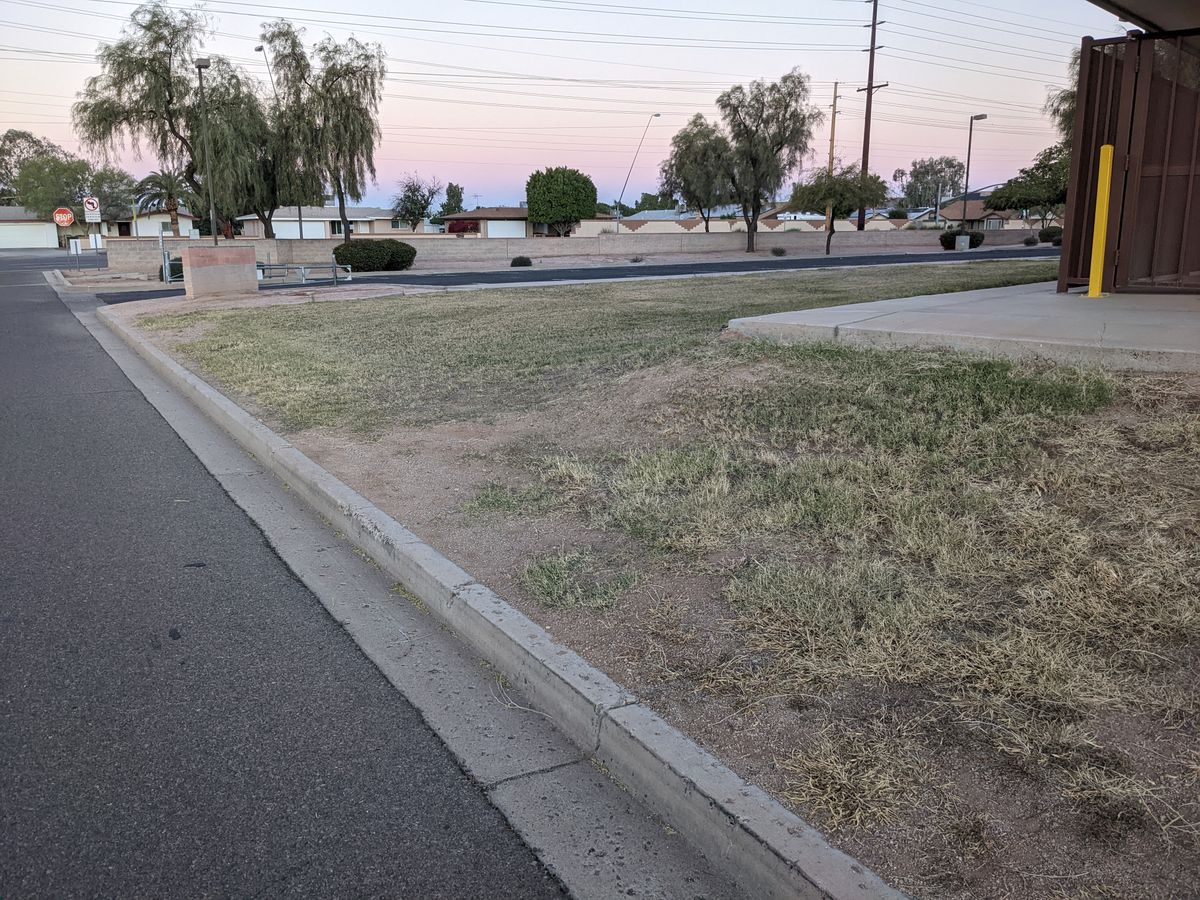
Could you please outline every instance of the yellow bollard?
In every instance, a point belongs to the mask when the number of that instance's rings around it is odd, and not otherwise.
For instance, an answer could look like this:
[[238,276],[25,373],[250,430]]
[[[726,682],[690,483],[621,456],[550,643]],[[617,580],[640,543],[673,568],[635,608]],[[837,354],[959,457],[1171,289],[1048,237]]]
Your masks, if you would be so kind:
[[1103,296],[1102,288],[1109,216],[1114,150],[1114,146],[1110,144],[1101,145],[1100,153],[1092,247],[1088,298],[1099,298]]

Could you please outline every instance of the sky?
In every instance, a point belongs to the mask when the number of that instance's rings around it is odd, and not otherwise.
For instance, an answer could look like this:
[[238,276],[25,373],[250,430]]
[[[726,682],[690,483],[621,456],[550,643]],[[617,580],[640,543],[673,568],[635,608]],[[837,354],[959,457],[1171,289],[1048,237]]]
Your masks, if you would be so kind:
[[[715,97],[730,86],[799,68],[811,78],[812,104],[826,113],[804,166],[826,165],[835,81],[839,85],[834,154],[846,163],[861,159],[871,4],[862,0],[648,0],[644,3],[573,0],[458,0],[396,4],[343,0],[331,7],[311,1],[206,0],[213,31],[204,50],[230,58],[270,90],[265,60],[254,49],[261,23],[284,16],[303,28],[312,43],[327,35],[379,42],[387,55],[388,77],[380,119],[384,138],[376,153],[378,180],[363,202],[387,205],[403,172],[414,172],[463,185],[467,206],[518,203],[530,172],[549,165],[570,165],[591,175],[601,200],[615,199],[629,173],[625,202],[657,188],[658,166],[668,151],[671,137],[696,111],[715,119]],[[966,154],[968,118],[980,112],[989,117],[975,126],[971,187],[1003,182],[1057,138],[1041,107],[1048,88],[1065,86],[1067,58],[1083,36],[1110,37],[1125,31],[1117,19],[1082,0],[880,0],[876,83],[889,83],[875,94],[871,170],[887,178],[919,157]],[[116,38],[137,3],[132,0],[0,0],[0,132],[11,127],[34,131],[85,157],[70,127],[70,104],[86,79],[100,70],[93,57],[98,45]],[[139,177],[158,165],[157,159],[127,153],[115,160]]]

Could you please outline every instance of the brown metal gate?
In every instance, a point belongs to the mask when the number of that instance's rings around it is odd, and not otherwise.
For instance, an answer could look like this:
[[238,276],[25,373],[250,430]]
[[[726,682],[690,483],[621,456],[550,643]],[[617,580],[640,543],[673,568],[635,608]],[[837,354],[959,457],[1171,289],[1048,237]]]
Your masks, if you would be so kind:
[[1082,50],[1079,91],[1073,143],[1072,176],[1068,199],[1059,289],[1089,282],[1099,149],[1106,142],[1114,145],[1113,182],[1103,280],[1103,290],[1139,292],[1200,291],[1200,30],[1167,34],[1139,35],[1101,41],[1085,39]]

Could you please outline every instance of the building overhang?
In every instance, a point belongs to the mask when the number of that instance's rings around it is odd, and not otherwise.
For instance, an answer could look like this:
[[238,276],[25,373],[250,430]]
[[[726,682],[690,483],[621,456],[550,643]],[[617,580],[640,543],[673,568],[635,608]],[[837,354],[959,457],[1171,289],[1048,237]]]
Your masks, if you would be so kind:
[[1200,4],[1175,0],[1090,0],[1093,4],[1114,14],[1123,20],[1133,23],[1149,32],[1177,31],[1200,27]]

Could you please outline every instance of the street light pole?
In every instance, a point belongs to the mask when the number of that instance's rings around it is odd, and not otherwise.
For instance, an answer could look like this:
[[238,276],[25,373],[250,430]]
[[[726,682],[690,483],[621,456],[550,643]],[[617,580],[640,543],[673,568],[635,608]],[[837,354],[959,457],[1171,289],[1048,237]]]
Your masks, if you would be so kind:
[[204,95],[204,71],[212,66],[209,58],[195,58],[195,65],[198,72],[199,84],[199,99],[201,108],[204,133],[205,157],[205,179],[209,202],[210,228],[214,246],[218,246],[217,233],[217,223],[215,211],[215,203],[211,169],[211,138],[206,105]]
[[967,197],[969,190],[969,181],[973,139],[973,129],[975,121],[987,120],[987,114],[978,114],[970,117],[969,126],[969,135],[964,180],[962,206],[962,216],[959,230],[963,232],[967,231]]
[[661,113],[656,112],[649,117],[635,153],[618,199],[616,225],[616,233],[619,234],[621,219],[623,195],[629,181],[639,153],[653,119],[661,116]]
[[[273,93],[278,105],[279,97],[274,79],[269,54],[266,47],[261,44],[255,46],[255,51],[263,53]],[[298,238],[303,240],[303,222],[302,205],[298,202],[297,206],[298,226],[299,231]]]

